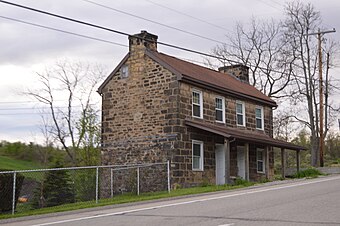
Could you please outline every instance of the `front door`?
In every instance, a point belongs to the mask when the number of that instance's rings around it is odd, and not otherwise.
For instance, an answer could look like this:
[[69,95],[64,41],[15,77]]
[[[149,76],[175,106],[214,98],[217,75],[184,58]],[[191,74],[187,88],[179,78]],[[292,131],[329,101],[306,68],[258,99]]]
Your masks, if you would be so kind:
[[240,178],[245,179],[245,151],[243,146],[237,146],[237,161],[238,173],[238,177],[242,177]]
[[222,144],[216,144],[215,150],[215,154],[216,172],[216,184],[218,185],[225,184],[225,153]]

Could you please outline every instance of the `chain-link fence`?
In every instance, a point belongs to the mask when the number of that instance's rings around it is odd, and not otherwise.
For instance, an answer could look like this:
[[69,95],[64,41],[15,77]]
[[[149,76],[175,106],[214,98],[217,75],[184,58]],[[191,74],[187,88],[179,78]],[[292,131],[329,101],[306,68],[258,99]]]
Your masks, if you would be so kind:
[[118,195],[126,193],[139,194],[144,192],[159,191],[170,191],[170,173],[169,162],[163,163],[140,164],[132,165],[95,166],[30,170],[10,171],[6,171],[0,172],[0,214],[17,213],[37,209],[49,207],[56,207],[70,203],[83,202],[92,202],[97,203],[101,199],[112,198]]

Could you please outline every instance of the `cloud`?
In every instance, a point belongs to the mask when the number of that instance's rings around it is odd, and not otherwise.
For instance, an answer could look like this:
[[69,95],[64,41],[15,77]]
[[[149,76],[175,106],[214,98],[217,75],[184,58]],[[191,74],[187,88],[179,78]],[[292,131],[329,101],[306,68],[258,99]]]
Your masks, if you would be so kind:
[[[20,101],[29,99],[19,93],[24,89],[36,86],[35,72],[40,71],[57,60],[64,59],[78,60],[106,65],[109,71],[113,69],[128,51],[128,48],[113,45],[40,28],[0,18],[0,28],[1,32],[0,39],[1,46],[0,57],[0,74],[1,78],[0,91],[1,101]],[[180,13],[160,7],[146,0],[101,0],[96,2],[151,20],[218,40],[224,41],[225,35],[228,31],[220,29],[189,17],[183,14],[188,14],[229,30],[233,28],[236,21],[247,23],[253,15],[262,19],[281,18],[283,14],[283,4],[279,1],[265,1],[242,0],[236,1],[214,0],[188,0],[184,1],[176,0],[170,1],[150,0],[176,10]],[[169,43],[192,49],[209,53],[216,43],[150,22],[132,17],[121,13],[93,5],[81,0],[72,1],[68,0],[49,1],[43,0],[15,0],[16,3],[25,5],[85,21],[132,34],[138,33],[142,30],[146,30],[159,36],[160,41]],[[51,17],[0,3],[0,15],[56,28],[124,44],[128,44],[128,38],[124,36]],[[29,139],[33,133],[40,133],[36,126],[40,123],[38,115],[17,115],[8,116],[0,115],[0,139]],[[340,8],[340,1],[336,0],[323,1],[311,0],[312,3],[325,19],[326,26],[330,28],[339,28],[338,12]],[[180,57],[202,61],[202,57],[181,51],[159,46],[160,51]],[[331,36],[339,42],[340,35],[339,31]],[[10,105],[13,107],[20,107],[22,103]],[[33,106],[33,103],[27,102],[28,106]],[[0,104],[0,108],[9,106]]]

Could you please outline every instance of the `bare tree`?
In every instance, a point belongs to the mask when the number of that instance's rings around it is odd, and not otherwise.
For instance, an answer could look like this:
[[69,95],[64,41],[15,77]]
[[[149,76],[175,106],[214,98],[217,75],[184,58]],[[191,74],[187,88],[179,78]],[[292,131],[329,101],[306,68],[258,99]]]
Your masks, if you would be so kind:
[[90,112],[94,112],[95,106],[93,103],[93,94],[97,85],[103,79],[104,75],[103,68],[97,65],[93,66],[87,64],[76,62],[64,61],[58,62],[53,66],[48,68],[42,73],[37,73],[39,89],[34,90],[30,89],[25,93],[34,98],[40,102],[48,106],[49,110],[49,114],[52,122],[48,131],[58,142],[66,152],[73,164],[76,165],[78,160],[77,157],[77,153],[82,146],[87,145],[84,139],[88,125],[85,124],[79,124],[79,121]]
[[44,144],[43,146],[39,146],[39,144],[37,147],[39,155],[39,160],[42,165],[44,168],[48,167],[48,161],[51,156],[51,151],[52,153],[54,146],[53,148],[54,139],[52,135],[49,131],[50,131],[50,124],[48,121],[48,117],[47,117],[43,114],[41,114],[42,124],[40,128],[40,130],[44,138]]
[[[317,39],[309,34],[316,31],[320,28],[322,22],[320,14],[311,4],[304,4],[298,1],[286,4],[286,19],[284,23],[285,33],[285,37],[289,42],[290,53],[295,57],[293,68],[294,88],[294,92],[291,92],[291,102],[294,106],[291,116],[292,117],[309,128],[311,139],[311,162],[312,166],[317,166],[319,159],[319,134],[320,130],[319,125],[319,95],[318,68]],[[326,94],[327,98],[325,109],[329,109],[328,95],[330,94],[330,90],[328,89]],[[325,84],[329,84],[328,80]],[[327,124],[326,126],[326,134],[327,132]],[[334,57],[334,54],[329,57]]]
[[[309,35],[320,28],[322,22],[320,13],[316,11],[312,5],[294,1],[286,4],[285,11],[285,20],[281,22],[267,21],[262,22],[252,18],[249,28],[247,29],[241,24],[236,25],[235,34],[227,35],[227,43],[216,47],[213,52],[220,57],[225,59],[225,62],[230,63],[237,61],[249,66],[251,73],[251,83],[258,88],[264,93],[273,98],[285,108],[275,111],[276,118],[280,118],[280,123],[275,124],[276,131],[275,132],[278,137],[288,139],[287,135],[287,131],[291,131],[292,123],[297,123],[307,128],[310,132],[311,148],[311,162],[313,166],[317,166],[319,155],[319,94],[317,37]],[[339,114],[339,109],[333,102],[332,97],[340,91],[339,86],[329,74],[329,69],[332,65],[331,63],[323,69],[326,76],[324,83],[326,85],[325,96],[326,121],[324,130],[326,135],[331,124],[331,119]],[[333,62],[335,54],[338,44],[331,41],[322,44],[329,56],[328,60],[323,59],[323,62]]]
[[250,67],[251,74],[250,79],[251,84],[259,89],[267,95],[273,98],[280,98],[286,96],[284,92],[286,86],[288,86],[291,81],[291,77],[292,65],[295,59],[290,55],[285,47],[287,42],[282,37],[282,24],[273,20],[269,21],[260,21],[254,18],[252,18],[249,28],[245,28],[243,24],[238,23],[235,28],[235,34],[227,35],[227,44],[220,45],[213,49],[213,53],[218,56],[226,60],[220,62],[224,64],[229,63],[240,62]]

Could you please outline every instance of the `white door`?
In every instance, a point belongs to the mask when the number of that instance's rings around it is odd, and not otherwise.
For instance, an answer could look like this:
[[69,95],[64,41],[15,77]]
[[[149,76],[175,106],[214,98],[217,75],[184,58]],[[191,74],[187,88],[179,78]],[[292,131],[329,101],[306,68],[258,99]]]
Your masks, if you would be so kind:
[[225,184],[225,153],[223,149],[223,145],[219,144],[217,144],[215,148],[215,154],[216,172],[216,184],[218,185]]
[[243,179],[245,179],[245,151],[243,146],[237,146],[237,160],[238,172],[238,176],[242,178]]

